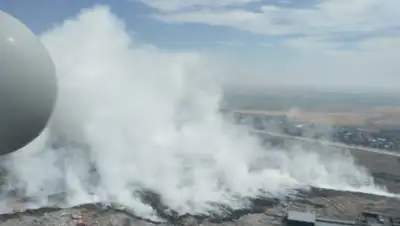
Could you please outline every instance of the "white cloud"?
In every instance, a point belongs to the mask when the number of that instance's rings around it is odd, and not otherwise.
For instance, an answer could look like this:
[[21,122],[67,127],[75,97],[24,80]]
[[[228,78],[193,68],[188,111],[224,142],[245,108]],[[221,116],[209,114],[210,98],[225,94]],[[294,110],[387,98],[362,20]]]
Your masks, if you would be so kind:
[[[397,61],[400,57],[398,50],[398,44],[400,37],[396,36],[400,27],[400,0],[321,0],[311,7],[297,7],[280,5],[262,2],[258,11],[251,11],[244,6],[231,8],[223,7],[215,8],[212,4],[196,9],[189,9],[176,12],[161,12],[153,15],[156,19],[168,23],[197,23],[235,28],[249,33],[280,37],[280,42],[264,49],[265,53],[261,53],[260,49],[254,50],[261,59],[263,54],[270,56],[279,55],[285,51],[287,56],[282,62],[266,61],[262,65],[240,66],[240,62],[234,63],[240,70],[231,69],[227,80],[231,83],[254,85],[279,84],[330,86],[357,86],[362,87],[373,86],[397,89],[400,79],[397,75],[400,71],[400,67]],[[245,81],[238,79],[246,73]],[[266,41],[261,41],[260,45],[265,45]],[[346,41],[346,39],[353,39],[353,41]]]
[[312,7],[306,8],[290,8],[274,5],[266,4],[260,7],[260,12],[251,11],[244,9],[212,9],[212,8],[170,13],[162,13],[154,16],[158,19],[170,23],[201,23],[222,26],[229,26],[255,33],[270,35],[285,35],[292,34],[315,35],[325,35],[338,32],[374,32],[386,29],[391,29],[400,25],[400,14],[397,13],[400,9],[400,1],[394,0],[354,0],[350,1],[346,0],[325,0]]
[[238,6],[248,4],[248,3],[262,1],[260,0],[217,0],[219,1],[211,0],[138,0],[145,4],[161,11],[171,11],[182,10],[193,9],[194,7],[198,7],[217,8],[225,6]]

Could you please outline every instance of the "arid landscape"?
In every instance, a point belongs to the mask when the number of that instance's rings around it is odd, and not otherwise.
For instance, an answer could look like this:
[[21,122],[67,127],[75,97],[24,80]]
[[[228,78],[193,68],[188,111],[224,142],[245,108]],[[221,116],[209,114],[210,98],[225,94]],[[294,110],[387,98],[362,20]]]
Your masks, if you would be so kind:
[[382,128],[392,128],[400,125],[400,107],[394,107],[390,108],[384,108],[354,109],[335,109],[315,111],[311,110],[291,109],[287,111],[259,110],[237,110],[234,112],[238,112],[252,115],[267,116],[285,116],[292,121],[300,123],[309,123],[323,125],[339,125],[343,126],[347,125],[352,126],[360,126],[367,127],[371,129]]
[[272,90],[251,91],[247,90],[231,90],[226,92],[224,98],[227,103],[225,108],[232,109],[242,112],[259,115],[272,115],[270,116],[284,115],[293,120],[302,123],[309,123],[329,125],[349,125],[364,126],[372,128],[380,127],[391,128],[400,126],[400,104],[398,94],[394,93],[359,92],[345,93],[339,91],[335,92],[295,89],[281,89],[277,88]]
[[[360,211],[367,209],[393,215],[399,215],[400,201],[396,198],[384,197],[353,192],[336,191],[313,188],[309,191],[300,192],[295,199],[282,200],[263,198],[253,199],[251,208],[245,209],[235,209],[227,210],[227,216],[211,216],[186,214],[186,215],[175,215],[168,210],[155,195],[148,196],[152,207],[156,210],[156,214],[162,217],[162,223],[140,218],[130,207],[104,203],[83,205],[64,209],[53,207],[24,211],[24,200],[17,199],[10,197],[8,205],[13,207],[16,212],[0,215],[0,225],[14,226],[25,225],[76,225],[80,222],[84,225],[123,225],[127,226],[132,225],[266,225],[281,225],[282,214],[288,209],[292,210],[311,211],[316,212],[318,216],[346,220],[354,220]],[[377,106],[353,108],[335,106],[334,104],[316,109],[298,107],[277,110],[265,109],[255,104],[245,110],[237,110],[235,111],[252,115],[269,116],[285,116],[293,122],[335,126],[356,126],[362,128],[377,129],[400,124],[400,108],[392,106],[386,107]],[[398,158],[382,154],[369,152],[343,150],[354,156],[354,160],[357,164],[365,167],[374,178],[377,184],[384,186],[391,192],[400,193],[400,162]],[[305,149],[309,148],[329,152],[334,151],[329,148],[316,145],[305,146]],[[291,146],[290,141],[284,144]]]

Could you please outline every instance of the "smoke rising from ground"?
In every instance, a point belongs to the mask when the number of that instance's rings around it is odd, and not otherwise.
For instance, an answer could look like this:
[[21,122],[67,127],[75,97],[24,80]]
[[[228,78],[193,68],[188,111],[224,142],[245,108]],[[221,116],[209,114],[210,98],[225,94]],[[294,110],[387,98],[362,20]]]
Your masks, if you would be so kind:
[[[140,215],[148,217],[152,215],[151,207],[141,202],[134,192],[149,189],[161,195],[164,203],[181,213],[204,213],[215,209],[211,202],[225,204],[238,208],[247,204],[242,197],[253,197],[261,194],[275,196],[287,195],[293,189],[311,185],[329,188],[386,194],[374,185],[371,176],[363,169],[356,166],[350,157],[332,153],[324,155],[296,148],[287,152],[271,148],[266,150],[242,128],[223,120],[218,111],[222,92],[206,55],[193,52],[168,52],[153,46],[137,42],[130,36],[123,23],[105,7],[99,6],[88,10],[43,34],[42,40],[50,52],[56,65],[60,86],[60,99],[53,119],[48,129],[36,141],[9,157],[5,162],[10,172],[8,183],[9,189],[19,188],[23,194],[38,200],[38,205],[48,205],[47,195],[62,192],[68,193],[69,205],[98,201],[115,201],[132,207]],[[56,148],[50,145],[59,136],[83,145],[61,144]],[[92,167],[98,169],[94,174]]]

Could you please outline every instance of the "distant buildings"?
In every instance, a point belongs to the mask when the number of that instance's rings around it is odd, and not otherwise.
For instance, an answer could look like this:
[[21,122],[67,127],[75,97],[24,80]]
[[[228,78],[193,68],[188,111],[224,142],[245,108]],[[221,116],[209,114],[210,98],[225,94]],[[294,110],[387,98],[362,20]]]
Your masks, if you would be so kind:
[[364,211],[360,213],[354,221],[348,221],[333,219],[317,217],[315,213],[309,212],[291,211],[287,211],[283,221],[282,225],[289,226],[344,226],[348,225],[348,226],[352,225],[367,226],[392,226],[399,225],[396,217],[385,215],[385,214],[368,211]]
[[252,111],[235,111],[230,113],[234,122],[240,124],[250,126],[256,130],[267,130],[271,132],[275,132],[284,133],[293,136],[303,136],[318,139],[324,138],[325,139],[345,143],[351,145],[358,145],[395,151],[400,150],[400,130],[368,130],[364,128],[359,128],[352,126],[339,126],[317,125],[306,123],[300,123],[292,121],[285,115],[281,113],[280,114],[276,113],[266,114],[262,112]]

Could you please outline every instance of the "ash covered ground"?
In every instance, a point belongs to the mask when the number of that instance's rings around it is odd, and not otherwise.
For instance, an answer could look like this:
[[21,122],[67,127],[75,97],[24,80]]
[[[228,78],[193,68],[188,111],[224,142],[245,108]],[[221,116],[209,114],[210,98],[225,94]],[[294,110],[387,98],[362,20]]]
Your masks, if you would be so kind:
[[[149,205],[153,208],[155,217],[151,219],[141,216],[136,212],[134,207],[108,202],[91,203],[68,207],[67,194],[62,193],[50,195],[47,201],[48,207],[32,207],[33,200],[29,197],[22,197],[23,191],[9,191],[3,198],[6,205],[13,210],[0,216],[0,225],[76,225],[80,222],[89,225],[209,225],[279,225],[286,210],[314,211],[319,216],[345,220],[354,220],[359,213],[364,210],[376,211],[395,216],[400,216],[400,199],[396,197],[390,197],[356,192],[340,191],[310,187],[293,191],[291,195],[278,198],[265,197],[261,196],[248,198],[250,204],[244,208],[235,208],[218,203],[213,203],[219,211],[202,214],[180,214],[169,207],[167,203],[164,203],[160,195],[147,190],[136,191],[136,195],[144,203]],[[387,188],[390,193],[400,193],[398,172],[400,168],[399,160],[390,157],[374,153],[350,152],[356,155],[358,163],[368,167],[376,183]],[[379,163],[388,166],[380,171]],[[8,188],[3,183],[3,190]],[[94,183],[97,179],[91,178]],[[374,161],[368,161],[371,157]],[[97,171],[93,167],[93,172]]]
[[311,189],[310,191],[301,193],[295,199],[294,197],[283,200],[262,198],[256,198],[252,200],[252,207],[248,208],[232,210],[228,207],[225,207],[226,212],[224,216],[218,215],[194,215],[190,214],[180,215],[175,214],[160,202],[156,194],[146,194],[147,201],[149,201],[160,217],[157,221],[148,220],[136,215],[133,209],[128,207],[110,203],[106,203],[86,204],[68,208],[44,207],[38,209],[21,211],[0,215],[0,225],[14,226],[13,225],[76,225],[81,222],[87,225],[102,225],[106,226],[115,225],[197,225],[279,225],[286,210],[315,211],[319,216],[345,220],[354,220],[359,213],[364,210],[370,210],[380,212],[394,216],[399,216],[400,202],[397,198],[391,198],[366,194],[349,192],[336,191],[321,189]]

